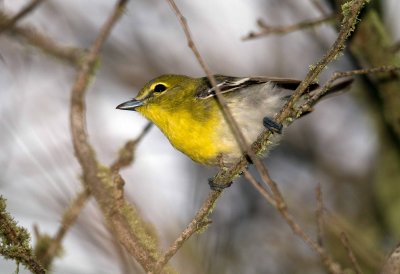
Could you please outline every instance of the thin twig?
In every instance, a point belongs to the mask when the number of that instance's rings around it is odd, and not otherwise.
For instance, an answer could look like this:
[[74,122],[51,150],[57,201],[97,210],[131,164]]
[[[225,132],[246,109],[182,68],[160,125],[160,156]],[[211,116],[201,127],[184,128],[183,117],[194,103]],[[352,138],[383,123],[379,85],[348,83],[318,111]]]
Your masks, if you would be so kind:
[[216,190],[215,191],[211,191],[208,195],[207,199],[203,203],[203,204],[198,211],[195,216],[189,224],[163,255],[157,262],[152,272],[150,273],[159,273],[166,264],[176,253],[181,247],[191,236],[202,228],[209,224],[207,218],[211,211],[214,207],[217,200],[223,192]]
[[351,237],[352,241],[352,248],[354,249],[365,265],[372,269],[375,269],[379,267],[384,259],[384,255],[378,250],[377,245],[372,245],[368,240],[368,236],[362,235],[359,234],[360,226],[355,225],[339,214],[330,211],[325,208],[324,215],[326,224],[325,229],[331,233],[338,238],[340,238],[340,234],[344,231]]
[[69,228],[74,224],[80,213],[83,207],[86,203],[90,196],[89,190],[85,188],[85,189],[78,193],[78,194],[71,204],[64,213],[62,218],[60,227],[55,235],[52,239],[50,244],[45,254],[40,260],[45,268],[48,269],[51,264],[61,245],[61,243]]
[[243,41],[250,40],[270,35],[274,34],[281,35],[293,32],[310,28],[314,27],[333,21],[337,19],[337,15],[329,15],[321,18],[310,20],[305,20],[291,25],[279,26],[270,26],[268,25],[260,19],[256,22],[261,29],[261,31],[257,32],[251,32],[246,36],[242,38]]
[[316,188],[316,193],[317,207],[316,211],[317,229],[317,242],[320,247],[323,247],[323,213],[324,209],[322,193],[321,184],[318,184]]
[[395,66],[390,65],[386,66],[383,66],[367,69],[350,70],[350,71],[335,72],[332,76],[320,90],[311,97],[303,104],[298,109],[297,115],[300,115],[306,111],[319,100],[319,98],[325,94],[333,85],[336,80],[343,78],[350,77],[358,75],[363,75],[370,74],[383,73],[400,71],[400,66]]
[[317,8],[322,15],[327,16],[328,16],[328,15],[327,11],[326,11],[324,6],[321,4],[321,0],[311,0],[311,2],[315,8]]
[[153,124],[149,122],[144,128],[137,138],[133,140],[130,140],[120,149],[119,153],[119,157],[111,164],[110,168],[113,172],[117,172],[122,168],[127,166],[131,164],[134,158],[134,150],[137,145],[143,138],[147,133],[149,131]]
[[45,0],[32,0],[31,2],[27,4],[24,8],[9,20],[6,21],[6,23],[1,25],[0,28],[0,34],[14,27],[19,20],[20,20],[31,12],[40,4]]
[[252,184],[254,188],[256,188],[259,192],[268,202],[276,207],[274,198],[262,185],[257,182],[252,174],[246,169],[243,171],[245,178]]
[[[289,211],[287,207],[279,207],[279,204],[285,203],[280,199],[283,199],[279,192],[279,196],[274,196],[274,203],[271,203],[271,205],[275,206],[278,211],[289,226],[294,234],[300,237],[314,252],[320,256],[321,262],[325,265],[327,269],[330,273],[335,274],[343,273],[341,266],[336,262],[326,253],[325,249],[316,243],[304,230],[295,220],[291,213]],[[253,178],[249,181],[254,185],[261,185],[257,181],[253,182],[255,179]],[[258,186],[256,189],[257,190],[265,197],[265,196]],[[246,178],[249,175],[245,173]],[[266,198],[269,203],[270,200]],[[270,177],[268,180],[272,180]]]
[[352,249],[349,242],[348,238],[344,232],[342,232],[340,236],[340,239],[347,252],[349,258],[353,266],[353,268],[356,274],[361,274],[363,273],[356,258]]
[[[28,26],[14,26],[13,28],[8,30],[7,33],[11,37],[19,38],[24,40],[29,44],[41,50],[45,53],[67,62],[75,66],[79,66],[84,55],[85,51],[81,49],[72,47],[66,46],[61,45],[46,35],[38,31],[34,27]],[[11,19],[7,14],[0,10],[0,28],[4,28],[2,27]]]

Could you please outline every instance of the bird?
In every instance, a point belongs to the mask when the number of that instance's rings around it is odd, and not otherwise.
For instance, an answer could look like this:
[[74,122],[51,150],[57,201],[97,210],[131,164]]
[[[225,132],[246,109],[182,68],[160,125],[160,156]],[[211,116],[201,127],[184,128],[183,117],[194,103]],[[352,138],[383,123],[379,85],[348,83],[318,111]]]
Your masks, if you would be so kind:
[[[199,164],[210,166],[229,166],[235,163],[243,154],[235,136],[225,118],[216,97],[216,91],[207,77],[194,78],[189,76],[168,74],[160,76],[148,82],[139,92],[135,98],[120,104],[116,108],[122,110],[136,111],[156,125],[164,134],[175,148],[180,151]],[[266,128],[270,129],[273,133],[272,144],[278,144],[282,134],[282,125],[274,121],[275,115],[281,110],[301,81],[295,79],[271,77],[240,77],[216,75],[214,77],[228,108],[242,133],[247,144],[251,145]],[[346,89],[351,84],[352,78],[333,85],[326,94]],[[304,100],[319,90],[319,85],[313,81],[307,88],[301,99]]]

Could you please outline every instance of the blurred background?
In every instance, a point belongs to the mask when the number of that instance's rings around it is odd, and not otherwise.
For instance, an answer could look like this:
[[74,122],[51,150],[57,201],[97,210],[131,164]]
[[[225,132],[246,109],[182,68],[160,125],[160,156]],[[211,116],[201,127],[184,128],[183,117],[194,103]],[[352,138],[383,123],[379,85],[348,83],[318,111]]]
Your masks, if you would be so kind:
[[[273,179],[279,184],[290,209],[309,234],[316,238],[317,228],[315,213],[317,206],[315,188],[321,184],[324,204],[328,211],[324,227],[324,244],[331,254],[346,267],[352,266],[338,237],[344,230],[365,273],[376,273],[382,266],[384,258],[400,239],[400,139],[380,92],[381,87],[375,78],[359,78],[349,92],[320,102],[313,113],[297,121],[288,128],[280,145],[273,150],[265,161]],[[20,224],[33,233],[33,226],[37,225],[41,233],[55,234],[62,214],[82,187],[80,180],[81,169],[74,155],[69,125],[70,92],[77,72],[71,63],[52,56],[36,47],[18,32],[8,31],[0,35],[0,194],[7,199],[8,210]],[[185,37],[175,15],[165,0],[129,1],[127,10],[105,44],[100,68],[87,93],[87,123],[90,140],[100,161],[107,165],[113,163],[119,149],[126,141],[139,135],[148,122],[137,113],[115,110],[116,105],[133,97],[146,82],[161,74],[172,73],[201,77],[203,73],[187,44]],[[275,35],[247,41],[241,40],[251,31],[260,30],[256,22],[259,18],[271,26],[292,24],[303,20],[319,18],[335,12],[338,1],[308,0],[227,1],[219,0],[188,1],[176,0],[177,4],[186,17],[199,50],[214,73],[239,76],[263,75],[303,79],[310,65],[314,63],[326,52],[337,36],[335,23],[279,36]],[[293,233],[279,215],[248,182],[240,178],[220,199],[211,217],[213,222],[205,232],[195,235],[170,261],[179,273],[326,273],[317,256]],[[127,199],[138,207],[146,220],[154,226],[162,248],[167,248],[189,222],[209,192],[207,181],[218,169],[199,166],[171,146],[168,141],[156,127],[152,128],[137,147],[134,163],[122,171]],[[52,273],[142,273],[141,268],[125,255],[108,231],[95,201],[91,198],[64,239],[62,256],[53,262]],[[63,46],[82,49],[90,47],[114,5],[114,1],[76,1],[47,0],[16,25],[22,28],[34,28]],[[374,12],[390,44],[400,40],[400,2],[395,0],[372,1],[362,18]],[[334,71],[376,66],[356,53],[353,46],[324,71],[318,80],[323,84]],[[12,16],[29,2],[20,0],[4,0],[0,2],[2,13]],[[0,257],[0,273],[12,273],[16,268],[15,263]],[[398,62],[398,54],[394,51],[391,61]],[[29,273],[24,268],[19,273]]]

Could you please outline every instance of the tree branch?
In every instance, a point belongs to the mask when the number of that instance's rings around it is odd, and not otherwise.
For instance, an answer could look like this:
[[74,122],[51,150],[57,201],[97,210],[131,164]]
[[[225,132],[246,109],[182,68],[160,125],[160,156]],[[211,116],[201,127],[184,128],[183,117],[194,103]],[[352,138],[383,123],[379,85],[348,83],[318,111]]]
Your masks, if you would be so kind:
[[309,20],[305,20],[291,25],[279,26],[270,26],[265,23],[262,19],[257,20],[257,24],[262,30],[258,32],[250,32],[249,34],[242,38],[243,41],[250,40],[274,34],[280,35],[315,27],[327,23],[332,22],[338,18],[336,15],[329,15],[321,18]]
[[115,7],[114,11],[103,26],[98,36],[83,61],[72,91],[70,119],[73,143],[76,156],[82,168],[84,180],[99,205],[108,224],[109,224],[122,245],[126,248],[129,253],[134,256],[144,269],[148,271],[152,268],[158,256],[155,241],[153,236],[148,234],[144,225],[143,221],[135,208],[128,204],[123,197],[123,187],[124,181],[119,175],[113,172],[108,168],[100,165],[97,161],[95,154],[88,140],[88,136],[86,130],[85,107],[84,96],[90,80],[91,75],[96,67],[97,59],[102,46],[110,32],[114,24],[124,12],[128,0],[120,0]]
[[[84,55],[85,51],[77,48],[64,46],[59,44],[49,37],[38,31],[34,28],[30,26],[14,26],[13,28],[9,28],[6,33],[11,37],[21,38],[31,45],[41,50],[45,53],[67,62],[71,64],[76,67],[79,66]],[[4,28],[11,19],[8,15],[0,10],[0,28]]]
[[[51,238],[50,242],[47,248],[43,254],[37,254],[39,262],[41,262],[45,269],[49,269],[55,257],[60,249],[62,240],[71,226],[74,224],[80,213],[90,196],[90,191],[86,188],[80,192],[79,192],[69,207],[65,211],[61,220],[61,224],[55,236]],[[40,233],[38,236],[38,243],[40,246]]]
[[8,20],[4,23],[0,25],[0,35],[5,31],[14,27],[19,20],[20,20],[31,12],[40,4],[45,0],[33,0],[28,4],[23,8],[23,9],[10,19]]

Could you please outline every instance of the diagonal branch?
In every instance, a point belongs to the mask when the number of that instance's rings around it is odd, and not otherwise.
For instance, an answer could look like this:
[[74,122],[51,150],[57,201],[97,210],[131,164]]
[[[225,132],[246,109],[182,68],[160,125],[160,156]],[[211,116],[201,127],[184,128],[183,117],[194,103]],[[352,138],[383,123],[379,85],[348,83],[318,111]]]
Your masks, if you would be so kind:
[[70,227],[74,224],[80,213],[90,196],[90,193],[87,188],[86,188],[79,192],[76,196],[73,201],[70,205],[65,211],[61,220],[61,224],[57,232],[50,242],[45,253],[38,257],[39,261],[43,264],[44,269],[49,269],[55,257],[60,249],[62,241]]

